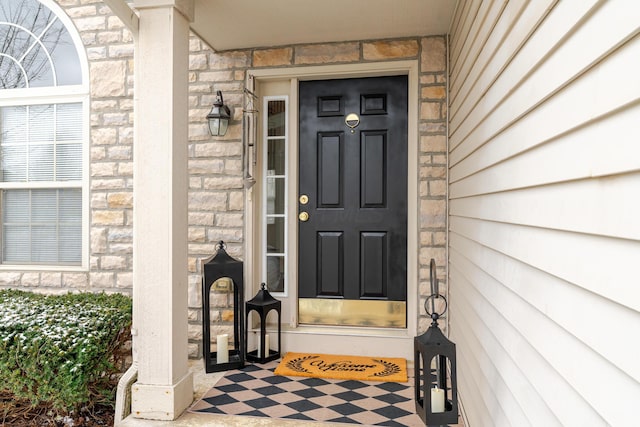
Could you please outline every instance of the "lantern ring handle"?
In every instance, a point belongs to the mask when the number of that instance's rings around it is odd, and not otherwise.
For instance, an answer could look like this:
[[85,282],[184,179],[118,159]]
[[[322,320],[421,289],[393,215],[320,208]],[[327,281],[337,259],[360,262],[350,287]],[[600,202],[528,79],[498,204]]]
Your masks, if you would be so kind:
[[442,316],[447,311],[448,307],[448,302],[446,298],[443,295],[439,294],[432,294],[425,299],[424,305],[426,313],[431,317],[434,313],[429,311],[429,305],[428,303],[431,299],[436,298],[441,298],[443,299],[445,304],[442,313],[436,313],[438,316]]

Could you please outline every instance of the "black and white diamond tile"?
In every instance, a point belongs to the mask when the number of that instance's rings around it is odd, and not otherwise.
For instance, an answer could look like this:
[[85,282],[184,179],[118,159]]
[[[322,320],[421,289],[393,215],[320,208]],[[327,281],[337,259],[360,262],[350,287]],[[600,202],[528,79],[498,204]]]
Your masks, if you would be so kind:
[[406,383],[370,382],[347,380],[329,380],[312,378],[276,376],[273,372],[279,361],[274,361],[263,365],[248,365],[240,370],[229,371],[204,397],[191,408],[191,412],[277,418],[299,420],[331,422],[375,426],[401,426],[406,427],[425,426],[415,412],[412,378]]

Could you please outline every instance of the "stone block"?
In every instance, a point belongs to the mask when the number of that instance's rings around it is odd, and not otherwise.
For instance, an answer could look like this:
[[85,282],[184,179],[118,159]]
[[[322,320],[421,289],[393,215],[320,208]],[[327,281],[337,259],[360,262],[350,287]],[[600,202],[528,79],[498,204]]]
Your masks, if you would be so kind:
[[220,159],[191,159],[188,161],[189,173],[191,175],[197,175],[218,174],[224,172],[224,160]]
[[442,102],[422,102],[420,109],[420,119],[425,120],[442,120],[441,109]]
[[116,287],[120,288],[121,289],[132,289],[133,287],[133,273],[118,273],[116,276]]
[[62,284],[62,274],[58,272],[42,272],[40,280],[40,286],[49,287],[60,287]]
[[203,227],[189,227],[188,230],[188,240],[191,242],[205,242],[206,234],[206,229]]
[[74,19],[74,23],[79,32],[91,31],[106,30],[106,18],[103,16],[92,16],[90,17],[86,17]]
[[225,157],[242,156],[242,143],[215,142],[209,143],[201,143],[195,145],[195,157]]
[[119,44],[109,45],[107,52],[110,58],[129,58],[133,57],[133,44],[129,43],[125,44]]
[[445,135],[427,135],[425,136],[421,136],[420,141],[420,152],[436,152],[447,153],[447,139]]
[[116,168],[117,164],[113,162],[99,162],[101,163],[94,162],[91,166],[91,177],[110,177],[116,175]]
[[122,189],[125,185],[125,181],[120,178],[116,178],[112,179],[91,179],[91,190],[103,190],[118,189]]
[[91,272],[89,276],[90,286],[94,288],[113,288],[114,284],[115,274],[110,272]]
[[198,341],[202,341],[203,337],[202,327],[201,325],[197,325],[189,324],[188,327],[188,339],[191,340]]
[[87,6],[75,7],[67,8],[65,11],[69,17],[74,18],[78,18],[90,16],[95,16],[97,11],[95,5],[89,5]]
[[438,166],[424,166],[420,168],[420,179],[429,178],[435,178],[446,179],[446,167]]
[[102,125],[107,126],[112,126],[112,125],[116,126],[128,124],[128,120],[129,116],[127,112],[123,113],[117,112],[119,113],[104,113],[102,116]]
[[107,48],[103,46],[99,46],[95,47],[87,47],[87,58],[91,61],[105,58],[107,55]]
[[62,286],[66,288],[66,287],[73,288],[84,288],[88,287],[89,279],[87,273],[64,273],[62,276]]
[[239,213],[221,213],[216,216],[216,221],[215,225],[218,227],[243,227],[244,223],[243,218],[243,214]]
[[[133,253],[133,244],[131,243],[112,243],[109,247],[109,253],[111,254],[124,255],[128,255]],[[127,263],[129,259],[130,258],[127,258]]]
[[446,71],[446,54],[447,54],[445,38],[441,36],[434,37],[427,37],[422,39],[421,72],[441,72]]
[[203,183],[204,189],[212,190],[219,189],[225,190],[226,189],[238,189],[243,187],[242,177],[238,176],[222,176],[216,177],[204,178]]
[[91,147],[90,151],[90,155],[91,161],[95,161],[104,160],[106,157],[106,152],[105,147]]
[[128,145],[120,145],[116,146],[112,146],[108,147],[107,152],[108,158],[111,160],[128,160],[132,159],[132,147]]
[[133,193],[129,192],[121,192],[117,193],[112,193],[107,196],[108,208],[133,208]]
[[90,248],[92,254],[106,253],[107,249],[107,228],[92,227],[90,232],[91,236]]
[[446,196],[447,192],[447,185],[445,180],[432,180],[428,182],[429,186],[429,196],[434,197],[442,197]]
[[123,22],[116,16],[108,16],[107,19],[107,28],[111,30],[117,29],[121,29],[125,28],[125,26]]
[[207,230],[207,240],[210,242],[219,242],[221,239],[225,242],[229,242],[238,243],[242,242],[243,237],[243,233],[242,229],[224,228],[213,228]]
[[378,41],[372,42],[367,42],[363,44],[363,58],[366,60],[379,60],[405,58],[413,58],[417,57],[419,50],[418,40],[412,39],[410,40]]
[[202,306],[202,301],[201,280],[200,275],[197,275],[198,280],[196,281],[189,280],[188,289],[188,307],[198,308]]
[[202,70],[207,69],[207,55],[205,54],[192,54],[190,55],[189,56],[189,70]]
[[214,214],[210,212],[189,212],[188,217],[188,221],[189,225],[203,225],[212,226],[214,222]]
[[40,273],[36,272],[28,272],[22,274],[21,283],[22,286],[30,287],[35,286],[39,286],[40,282]]
[[226,207],[226,201],[227,197],[226,193],[218,193],[202,191],[197,192],[189,192],[189,202],[188,202],[190,210],[201,211],[223,211]]
[[127,242],[129,243],[133,241],[133,230],[130,228],[118,228],[110,227],[108,230],[108,242]]
[[295,64],[320,64],[344,62],[354,62],[360,60],[360,48],[359,43],[355,42],[349,43],[325,44],[297,46],[295,49]]
[[234,191],[229,193],[228,198],[228,208],[230,211],[239,210],[243,210],[244,206],[244,193],[241,191]]
[[210,82],[226,81],[230,81],[234,80],[234,76],[232,71],[211,71],[209,72],[203,72],[199,73],[198,78],[199,81]]
[[100,265],[103,270],[124,270],[127,266],[127,261],[126,257],[122,256],[114,256],[102,256],[100,261]]
[[[118,30],[114,31],[102,31],[97,33],[96,38],[96,42],[100,44],[104,44],[108,45],[122,42],[121,41],[121,37],[122,33]],[[112,56],[111,54],[108,56]]]
[[293,48],[277,48],[275,49],[269,49],[255,50],[253,53],[253,67],[265,67],[289,65],[292,63]]
[[446,99],[446,86],[427,86],[422,88],[421,93],[421,97],[424,99]]
[[101,127],[97,128],[91,128],[91,143],[95,145],[108,145],[115,144],[118,131],[113,128],[104,128]]
[[98,62],[90,62],[91,91],[92,97],[110,97],[123,96],[127,93],[125,91],[126,75],[126,63],[123,61],[102,61]]
[[420,228],[445,228],[446,224],[446,205],[445,200],[436,199],[436,200],[429,199],[420,201]]
[[122,211],[110,210],[94,210],[92,213],[92,225],[124,225],[124,214]]
[[230,51],[221,53],[213,52],[209,54],[209,64],[212,69],[222,69],[245,68],[250,67],[250,56],[248,51]]

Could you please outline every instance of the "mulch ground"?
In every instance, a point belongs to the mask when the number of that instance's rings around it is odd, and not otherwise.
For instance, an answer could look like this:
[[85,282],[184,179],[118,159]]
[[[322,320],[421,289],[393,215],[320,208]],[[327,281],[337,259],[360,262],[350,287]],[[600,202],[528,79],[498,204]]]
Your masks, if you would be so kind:
[[12,394],[4,392],[0,392],[0,427],[42,427],[46,426],[51,427],[84,427],[113,426],[114,418],[114,411],[112,406],[108,405],[97,405],[92,408],[84,408],[77,413],[66,414],[58,413],[51,408],[45,405],[39,405],[33,406],[27,401],[15,399]]

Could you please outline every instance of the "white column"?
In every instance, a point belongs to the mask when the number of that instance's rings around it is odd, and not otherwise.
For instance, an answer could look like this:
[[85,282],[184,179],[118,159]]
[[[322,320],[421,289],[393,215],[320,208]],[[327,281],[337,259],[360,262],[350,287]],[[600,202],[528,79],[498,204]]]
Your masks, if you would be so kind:
[[134,202],[133,317],[133,335],[134,355],[138,368],[138,380],[132,387],[132,415],[139,418],[165,420],[174,420],[191,404],[193,397],[193,379],[188,369],[187,330],[187,199],[188,179],[187,164],[188,124],[188,51],[189,23],[193,13],[193,0],[135,0],[135,6],[139,13],[139,27],[135,53],[135,82]]

